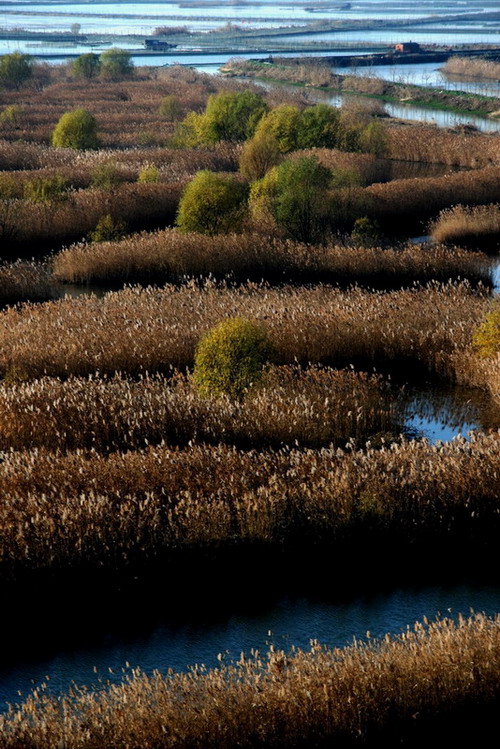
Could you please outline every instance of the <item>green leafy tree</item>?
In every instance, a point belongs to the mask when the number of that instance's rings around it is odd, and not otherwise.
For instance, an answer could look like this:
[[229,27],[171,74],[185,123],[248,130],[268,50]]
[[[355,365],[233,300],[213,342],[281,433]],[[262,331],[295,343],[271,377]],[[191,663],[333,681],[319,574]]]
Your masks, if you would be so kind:
[[232,93],[224,92],[210,96],[204,114],[189,113],[177,129],[173,141],[174,145],[186,147],[213,143],[221,141],[241,142],[252,136],[258,123],[262,116],[267,110],[267,106],[261,96],[249,91]]
[[251,180],[261,179],[272,167],[278,164],[282,160],[283,156],[276,140],[273,136],[267,133],[257,134],[244,144],[239,164],[240,172],[246,177]]
[[62,115],[55,128],[52,135],[52,145],[56,147],[66,147],[76,149],[94,149],[98,147],[97,130],[97,124],[93,115],[84,109],[76,109]]
[[340,132],[340,114],[339,110],[324,103],[320,103],[303,110],[298,124],[297,141],[298,148],[333,148],[338,145]]
[[33,73],[33,59],[28,55],[17,52],[0,56],[0,85],[8,88],[19,89],[26,81],[32,77]]
[[259,121],[267,110],[267,106],[261,96],[249,91],[239,92],[220,93],[209,97],[204,115],[204,136],[208,142],[216,142],[221,140],[238,142],[243,141],[252,136]]
[[93,53],[89,53],[81,55],[72,62],[72,72],[76,77],[88,80],[95,78],[99,75],[101,67],[99,56]]
[[208,170],[204,170],[197,173],[193,179],[186,187],[180,200],[176,223],[180,230],[186,232],[192,231],[207,234],[214,234],[238,231],[241,227],[246,211],[247,186],[233,179],[221,176]]
[[271,137],[276,143],[281,153],[286,153],[298,149],[298,134],[300,126],[301,116],[301,112],[297,107],[290,105],[282,105],[273,109],[262,118],[259,123],[256,130],[256,137],[261,138],[264,136]]
[[320,164],[315,155],[294,160],[285,161],[275,168],[262,180],[253,186],[251,196],[252,213],[255,217],[264,204],[272,215],[276,223],[288,236],[303,242],[313,242],[322,238],[328,225],[327,216],[328,205],[327,194],[331,179],[331,171]]
[[484,320],[474,333],[473,340],[473,346],[481,357],[490,357],[494,356],[500,352],[500,303],[495,300],[491,309],[486,316]]
[[117,79],[129,76],[134,72],[134,66],[129,53],[123,49],[117,48],[112,48],[104,52],[100,55],[101,75],[107,78]]
[[220,323],[207,333],[199,342],[196,350],[193,377],[194,383],[203,394],[216,396],[225,395],[235,398],[241,399],[249,388],[261,380],[266,367],[273,356],[273,348],[267,334],[260,325],[243,318],[231,318]]

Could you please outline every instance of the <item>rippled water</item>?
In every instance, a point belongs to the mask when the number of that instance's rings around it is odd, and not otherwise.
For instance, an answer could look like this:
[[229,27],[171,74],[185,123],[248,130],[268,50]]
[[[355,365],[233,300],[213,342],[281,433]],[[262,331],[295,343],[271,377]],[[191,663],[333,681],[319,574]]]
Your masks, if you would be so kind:
[[[341,647],[352,642],[352,637],[363,638],[368,631],[374,636],[400,632],[425,616],[431,619],[438,615],[468,614],[471,608],[491,615],[500,610],[500,587],[463,584],[447,587],[437,586],[414,589],[398,589],[390,593],[359,596],[341,601],[320,601],[307,598],[281,598],[278,602],[219,617],[212,611],[200,609],[192,620],[182,621],[182,612],[178,612],[177,622],[165,622],[145,632],[124,634],[111,633],[102,635],[96,643],[63,652],[55,652],[37,661],[21,662],[12,667],[0,668],[0,708],[20,699],[19,692],[26,695],[32,687],[50,677],[50,689],[55,692],[65,689],[72,683],[98,686],[100,681],[120,681],[126,663],[150,673],[155,669],[185,671],[191,665],[204,663],[208,668],[218,666],[217,653],[227,653],[226,658],[237,659],[241,652],[249,653],[252,648],[265,651],[270,643],[289,651],[292,646],[308,649],[311,638],[329,646]],[[335,590],[335,576],[332,576],[331,591],[324,591],[327,597]]]

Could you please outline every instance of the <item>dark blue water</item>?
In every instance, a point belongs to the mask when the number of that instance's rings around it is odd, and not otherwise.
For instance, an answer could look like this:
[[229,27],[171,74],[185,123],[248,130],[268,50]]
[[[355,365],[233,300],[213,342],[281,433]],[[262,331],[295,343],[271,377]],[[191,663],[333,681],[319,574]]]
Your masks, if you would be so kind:
[[84,647],[56,654],[46,660],[0,669],[0,707],[21,700],[19,692],[26,696],[32,687],[50,677],[50,689],[56,692],[67,688],[72,682],[98,686],[100,682],[117,681],[123,677],[123,669],[139,667],[145,671],[174,669],[182,672],[193,664],[218,665],[217,654],[224,653],[226,659],[237,659],[241,652],[250,653],[251,648],[265,651],[271,643],[287,651],[293,645],[307,650],[312,638],[326,645],[340,647],[350,643],[353,637],[364,638],[368,631],[374,636],[400,632],[425,616],[431,619],[438,615],[455,616],[459,613],[468,615],[471,609],[491,615],[500,612],[500,587],[463,585],[426,587],[418,589],[401,589],[373,596],[361,596],[339,603],[328,603],[299,598],[284,598],[269,607],[214,619],[202,609],[195,613],[196,623],[189,621],[182,624],[163,624],[145,633],[127,636],[112,634],[103,636],[100,642],[90,647]]

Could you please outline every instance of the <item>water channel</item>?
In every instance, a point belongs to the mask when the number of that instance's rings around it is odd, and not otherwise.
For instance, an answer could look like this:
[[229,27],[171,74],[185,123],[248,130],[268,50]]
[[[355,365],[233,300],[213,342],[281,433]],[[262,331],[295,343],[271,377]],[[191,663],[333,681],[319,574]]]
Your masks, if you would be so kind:
[[15,703],[50,676],[49,687],[53,694],[65,690],[73,683],[98,687],[103,683],[121,681],[128,664],[132,668],[139,667],[145,672],[174,670],[183,671],[196,664],[212,667],[219,665],[217,655],[225,653],[226,660],[237,659],[242,651],[249,655],[253,648],[265,653],[270,643],[287,651],[293,646],[307,650],[312,638],[327,646],[340,647],[351,644],[353,637],[363,639],[368,631],[375,637],[389,632],[396,634],[426,617],[468,615],[471,609],[491,615],[500,611],[500,586],[469,583],[398,589],[377,594],[357,594],[350,598],[335,599],[335,578],[322,601],[312,597],[282,596],[275,601],[251,604],[233,613],[208,611],[205,607],[192,611],[185,620],[180,610],[175,618],[139,631],[127,631],[126,622],[122,631],[103,632],[89,644],[65,650],[46,653],[39,659],[23,662],[21,652],[15,666],[0,666],[0,711],[6,709],[8,703]]

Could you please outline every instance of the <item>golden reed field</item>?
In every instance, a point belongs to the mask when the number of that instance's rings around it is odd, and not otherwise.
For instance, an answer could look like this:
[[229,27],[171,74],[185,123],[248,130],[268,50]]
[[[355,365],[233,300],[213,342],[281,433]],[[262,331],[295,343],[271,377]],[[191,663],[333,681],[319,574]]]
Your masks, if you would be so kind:
[[[353,101],[341,112],[315,106],[306,88],[268,87],[206,75],[185,67],[139,68],[128,76],[80,80],[70,65],[36,65],[23,86],[0,86],[0,584],[10,638],[33,600],[33,627],[55,637],[63,621],[78,634],[88,621],[72,621],[66,601],[86,590],[89,622],[94,627],[118,599],[132,618],[148,617],[138,589],[168,603],[175,587],[196,594],[196,585],[233,590],[265,582],[285,591],[295,570],[313,593],[336,586],[354,596],[353,581],[372,590],[417,580],[437,582],[444,570],[456,581],[470,569],[497,585],[495,558],[500,516],[500,317],[492,293],[500,194],[500,136],[465,127],[443,128],[382,118],[379,106]],[[444,745],[463,739],[481,744],[495,723],[500,697],[500,633],[498,616],[472,615],[410,623],[404,633],[356,640],[344,648],[327,648],[313,640],[309,650],[270,648],[181,673],[124,668],[121,678],[59,692],[47,680],[0,715],[0,749],[202,749]],[[194,375],[201,339],[218,325],[234,319],[252,324],[269,345],[269,360],[238,396],[205,392]],[[417,387],[437,397],[451,391],[462,405],[482,404],[473,435],[436,443],[408,431],[408,390]],[[228,233],[184,229],[177,218],[187,187],[203,171],[221,188],[201,197],[199,214],[224,212],[223,185],[243,196],[235,226]],[[83,106],[95,119],[99,143],[92,149],[52,146],[52,134],[61,116]],[[249,141],[268,205],[265,222],[249,209],[256,174],[244,166]],[[490,76],[494,63],[454,59],[446,64],[451,72]],[[273,127],[261,140],[247,109],[256,102]],[[300,142],[298,124],[306,117],[318,130],[318,142]],[[306,242],[289,217],[322,225]],[[361,81],[376,94],[381,81]],[[315,83],[321,86],[325,72],[318,66]],[[222,101],[223,115],[209,119]],[[283,189],[283,173],[295,190]],[[310,182],[299,182],[307,166]]]

